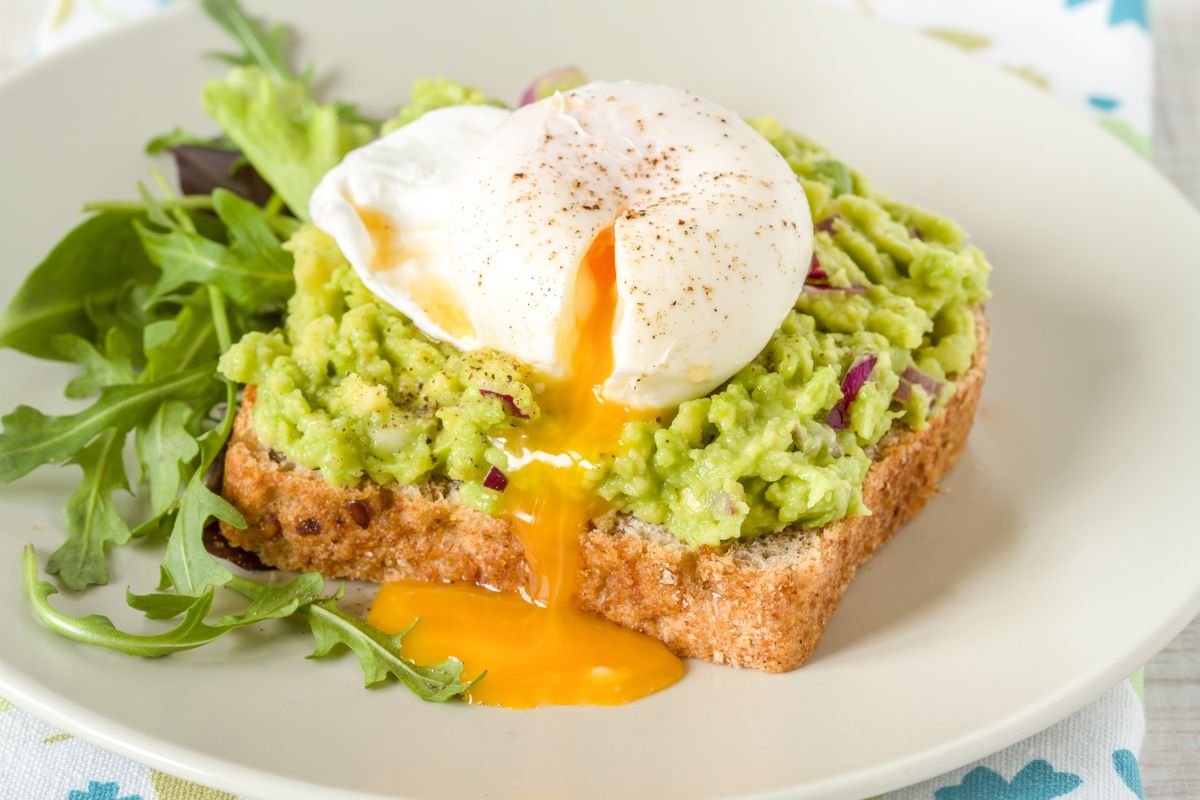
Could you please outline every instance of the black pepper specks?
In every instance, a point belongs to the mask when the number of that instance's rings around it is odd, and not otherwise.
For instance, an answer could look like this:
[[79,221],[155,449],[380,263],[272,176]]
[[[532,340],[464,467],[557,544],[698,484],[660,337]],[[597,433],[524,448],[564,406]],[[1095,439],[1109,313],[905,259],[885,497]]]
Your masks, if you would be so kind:
[[782,156],[733,113],[689,93],[636,84],[598,83],[567,92],[537,111],[520,113],[520,128],[500,141],[522,143],[495,159],[498,168],[488,173],[490,162],[476,161],[470,174],[477,175],[471,199],[456,210],[470,245],[455,268],[469,270],[455,285],[471,287],[471,308],[503,300],[507,321],[492,328],[483,344],[509,352],[540,369],[561,373],[555,345],[560,317],[574,308],[573,293],[581,261],[598,232],[615,225],[621,316],[619,338],[627,349],[615,354],[630,387],[652,370],[643,388],[664,386],[679,369],[700,368],[715,376],[730,372],[726,362],[747,351],[746,362],[762,347],[790,307],[808,264],[807,206],[802,188]]

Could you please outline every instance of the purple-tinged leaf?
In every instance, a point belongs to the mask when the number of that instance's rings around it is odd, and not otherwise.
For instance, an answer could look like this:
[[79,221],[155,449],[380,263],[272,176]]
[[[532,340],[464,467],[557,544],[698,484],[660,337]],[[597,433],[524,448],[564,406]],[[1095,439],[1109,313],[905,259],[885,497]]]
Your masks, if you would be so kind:
[[183,145],[169,148],[177,167],[181,192],[186,195],[208,195],[218,188],[224,188],[260,206],[266,203],[272,193],[271,188],[255,170],[246,162],[238,151],[205,147],[197,145]]

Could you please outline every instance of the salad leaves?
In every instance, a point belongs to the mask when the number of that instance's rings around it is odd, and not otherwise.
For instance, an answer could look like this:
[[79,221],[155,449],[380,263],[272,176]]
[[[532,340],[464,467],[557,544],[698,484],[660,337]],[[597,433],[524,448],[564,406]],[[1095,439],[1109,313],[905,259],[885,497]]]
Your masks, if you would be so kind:
[[28,276],[0,318],[0,346],[12,348],[37,358],[63,360],[68,358],[52,344],[56,336],[74,334],[93,341],[99,332],[93,312],[94,307],[111,305],[131,282],[143,281],[154,274],[153,266],[137,244],[137,233],[132,224],[141,215],[125,211],[104,213],[91,217],[72,230]]
[[137,427],[135,435],[135,446],[141,470],[140,480],[149,487],[152,515],[158,517],[168,512],[176,503],[185,478],[185,471],[199,453],[199,446],[188,429],[188,422],[192,412],[188,404],[181,400],[171,399],[161,404],[152,416]]
[[240,512],[209,488],[205,482],[205,476],[210,466],[219,455],[232,427],[234,396],[232,384],[227,384],[227,410],[220,425],[206,432],[196,440],[201,457],[181,497],[162,564],[163,588],[172,587],[179,593],[194,596],[227,584],[232,580],[232,573],[208,552],[203,543],[203,532],[210,519],[223,521],[238,528],[247,526]]
[[123,439],[114,428],[100,436],[71,460],[82,468],[83,480],[68,500],[65,509],[69,539],[49,559],[46,569],[50,574],[59,575],[70,589],[80,590],[89,585],[106,583],[108,579],[105,551],[106,544],[123,545],[131,538],[131,530],[116,509],[112,496],[115,491],[129,491],[122,454]]
[[233,629],[291,616],[300,608],[318,600],[324,592],[324,581],[317,574],[302,574],[279,586],[263,586],[246,581],[254,587],[254,599],[241,614],[225,616],[212,625],[205,622],[215,596],[212,588],[196,598],[172,594],[128,595],[130,606],[142,611],[151,619],[168,619],[183,614],[183,618],[175,628],[153,635],[132,634],[119,630],[109,618],[99,615],[73,616],[56,611],[47,599],[58,591],[50,584],[38,578],[36,560],[32,547],[25,546],[23,561],[26,592],[39,619],[54,631],[74,640],[142,657],[158,657],[208,644]]
[[[44,465],[72,464],[82,471],[82,480],[65,505],[67,539],[49,559],[45,569],[74,592],[109,581],[108,552],[138,537],[165,537],[158,591],[142,595],[127,591],[127,604],[150,620],[175,620],[174,626],[157,633],[129,633],[102,615],[71,616],[55,609],[49,599],[58,589],[41,577],[31,545],[22,554],[26,593],[36,615],[47,627],[73,640],[141,657],[159,657],[207,644],[242,626],[292,618],[304,622],[314,635],[314,658],[349,649],[356,657],[369,687],[394,678],[425,700],[448,701],[469,689],[457,660],[431,666],[414,665],[401,654],[402,636],[382,633],[339,608],[342,590],[327,596],[321,575],[304,573],[276,586],[237,575],[205,547],[206,534],[218,521],[244,528],[242,515],[215,491],[210,473],[218,469],[236,412],[236,387],[216,373],[217,361],[237,337],[278,326],[285,301],[294,291],[292,256],[283,245],[300,227],[315,183],[351,149],[375,137],[379,126],[345,103],[319,104],[311,95],[311,70],[300,76],[288,67],[286,32],[247,16],[234,0],[203,0],[203,8],[238,44],[242,52],[217,55],[235,67],[227,78],[204,86],[202,102],[222,133],[206,139],[178,129],[149,143],[147,151],[171,151],[180,175],[179,193],[152,169],[156,195],[139,185],[139,199],[88,203],[91,216],[69,233],[27,278],[0,319],[0,344],[39,358],[73,362],[81,369],[64,387],[66,397],[90,403],[81,410],[56,417],[24,405],[0,419],[0,483],[15,480]],[[220,591],[232,591],[248,600],[242,611],[211,620],[212,603]],[[140,519],[121,513],[116,497],[134,493]],[[137,455],[137,482],[131,486],[124,457],[129,448]]]
[[127,604],[153,621],[183,617],[173,628],[158,634],[133,634],[118,629],[108,617],[100,615],[71,616],[56,610],[48,600],[58,590],[38,577],[36,558],[32,546],[26,546],[23,555],[24,582],[27,595],[37,617],[53,631],[76,641],[140,657],[159,657],[206,645],[237,628],[298,616],[308,624],[316,643],[311,658],[323,658],[344,647],[355,654],[363,671],[365,687],[375,687],[394,677],[423,699],[439,703],[460,696],[484,675],[464,682],[462,663],[452,659],[433,666],[418,666],[401,657],[401,643],[406,631],[395,636],[382,633],[339,608],[342,590],[323,600],[324,580],[316,573],[301,574],[280,585],[266,585],[234,576],[226,586],[251,600],[241,613],[227,615],[212,623],[206,623],[216,592],[210,588],[197,597],[168,593],[137,595],[127,591]]
[[286,29],[280,24],[268,27],[261,21],[251,17],[233,0],[202,0],[202,6],[212,20],[229,34],[243,49],[243,53],[212,53],[208,55],[235,66],[259,66],[276,82],[286,82],[300,80],[307,86],[310,75],[298,76],[293,73],[288,63],[287,52],[288,38]]
[[237,67],[223,80],[210,82],[202,89],[202,101],[206,112],[216,121],[293,213],[300,219],[307,219],[307,202],[318,182],[349,151],[370,141],[375,135],[373,128],[362,122],[344,122],[335,104],[318,105],[310,96],[303,81],[274,81],[262,66]]
[[198,284],[215,287],[231,300],[246,310],[252,311],[273,300],[281,302],[291,295],[293,288],[291,255],[281,249],[281,242],[272,229],[267,211],[219,187],[212,194],[213,208],[228,234],[230,243],[223,244],[203,236],[192,227],[169,221],[165,222],[166,230],[158,231],[149,225],[134,222],[145,253],[161,272],[151,292],[151,299],[160,299],[183,286]]
[[69,382],[64,391],[67,398],[82,399],[94,395],[107,386],[135,382],[135,373],[130,355],[132,351],[130,342],[120,327],[111,327],[106,333],[103,353],[89,341],[75,334],[60,334],[51,341],[54,347],[67,358],[83,367],[84,371]]
[[208,195],[218,188],[226,189],[260,206],[266,204],[272,194],[270,187],[237,150],[190,144],[181,144],[168,148],[175,161],[181,192],[185,195]]
[[397,678],[411,690],[427,700],[444,701],[461,694],[482,677],[484,672],[468,683],[462,681],[463,664],[454,659],[429,667],[415,665],[401,657],[400,646],[406,631],[391,636],[340,610],[336,604],[343,594],[340,590],[330,599],[311,604],[303,610],[317,644],[310,658],[320,658],[330,654],[339,646],[345,646],[356,655],[364,674],[365,686],[369,688],[384,682],[391,676]]
[[0,482],[10,482],[45,464],[63,463],[87,446],[96,436],[110,429],[126,432],[142,419],[151,415],[160,403],[170,398],[193,397],[206,389],[214,380],[215,362],[148,382],[106,387],[96,402],[87,409],[76,414],[61,416],[47,416],[28,406],[20,406],[2,419],[4,428],[0,435]]

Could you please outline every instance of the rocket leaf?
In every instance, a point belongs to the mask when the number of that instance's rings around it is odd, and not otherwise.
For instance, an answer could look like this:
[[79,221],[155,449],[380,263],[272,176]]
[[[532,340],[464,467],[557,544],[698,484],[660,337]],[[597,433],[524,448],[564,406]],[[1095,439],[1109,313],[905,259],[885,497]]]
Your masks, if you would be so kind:
[[38,618],[55,632],[79,642],[147,658],[159,657],[205,645],[236,628],[290,616],[320,597],[324,584],[320,576],[313,573],[301,575],[280,586],[267,586],[246,582],[257,588],[257,595],[242,613],[224,617],[212,625],[205,621],[214,600],[214,590],[210,588],[198,597],[158,594],[140,596],[129,593],[130,605],[145,611],[151,619],[164,619],[184,614],[184,618],[176,627],[162,633],[149,635],[127,633],[118,629],[108,617],[97,615],[75,616],[56,611],[47,599],[57,591],[50,583],[38,578],[36,558],[32,546],[26,545],[23,554],[24,582],[26,593]]
[[90,342],[75,334],[59,334],[52,342],[56,349],[69,359],[84,367],[84,372],[70,381],[65,388],[66,397],[77,399],[85,398],[97,393],[105,386],[134,383],[136,378],[131,358],[131,344],[120,327],[109,327],[105,337],[105,349],[103,353]]
[[29,406],[20,406],[1,420],[4,426],[0,434],[0,483],[10,482],[44,464],[64,462],[107,429],[128,430],[152,414],[159,404],[168,398],[192,396],[207,389],[214,379],[215,365],[211,363],[145,384],[140,383],[106,387],[92,406],[79,413],[63,416],[48,416]]
[[46,568],[49,573],[57,575],[69,588],[78,591],[90,586],[107,583],[106,546],[125,544],[132,532],[113,504],[112,493],[118,490],[129,491],[121,452],[126,438],[116,430],[110,429],[81,451],[73,461],[83,469],[83,480],[65,505],[68,539],[50,558]]
[[181,498],[162,564],[163,576],[178,593],[196,596],[212,588],[223,586],[232,580],[232,573],[209,553],[203,544],[203,531],[210,519],[217,519],[239,528],[244,528],[246,523],[240,512],[223,498],[209,490],[204,481],[206,471],[220,453],[229,435],[235,411],[235,398],[233,386],[227,383],[226,412],[221,424],[197,439],[201,457],[198,467],[192,475]]
[[155,516],[165,513],[177,502],[184,479],[184,470],[199,453],[199,446],[186,425],[193,412],[188,404],[179,400],[169,400],[158,407],[152,416],[137,427],[135,435],[135,444],[141,468],[141,478],[149,485],[152,511]]
[[307,80],[303,77],[295,75],[289,67],[286,51],[287,31],[281,24],[267,27],[261,21],[248,15],[235,0],[202,0],[203,8],[210,17],[243,47],[241,54],[211,53],[214,57],[233,65],[244,66],[257,65],[276,81]]
[[215,287],[245,310],[253,310],[270,301],[286,299],[293,290],[292,258],[282,247],[266,220],[264,210],[224,189],[217,189],[213,194],[214,209],[227,228],[230,241],[228,245],[210,239],[196,232],[177,226],[162,232],[140,223],[136,225],[143,247],[153,262],[159,266],[161,275],[154,288],[154,296],[160,298],[187,284],[202,284]]
[[310,658],[325,657],[342,645],[354,653],[364,674],[365,687],[371,687],[383,683],[391,676],[400,680],[404,685],[423,699],[438,702],[452,699],[466,692],[482,675],[469,682],[462,682],[463,663],[452,659],[433,666],[416,665],[401,656],[400,646],[404,633],[389,635],[340,610],[337,604],[343,593],[340,589],[333,597],[306,607],[304,612],[315,639],[315,648]]

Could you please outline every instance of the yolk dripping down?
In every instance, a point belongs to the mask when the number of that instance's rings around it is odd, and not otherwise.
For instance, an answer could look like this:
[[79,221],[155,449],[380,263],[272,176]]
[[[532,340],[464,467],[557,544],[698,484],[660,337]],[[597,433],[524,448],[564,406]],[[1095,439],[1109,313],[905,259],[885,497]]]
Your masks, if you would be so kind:
[[404,655],[424,664],[454,656],[465,662],[467,675],[488,673],[469,693],[469,701],[520,709],[540,705],[614,705],[634,700],[673,684],[684,674],[683,664],[658,641],[577,610],[573,603],[579,571],[578,534],[587,521],[605,512],[604,502],[586,487],[587,460],[616,445],[623,424],[648,415],[600,400],[599,388],[611,373],[613,364],[611,335],[616,309],[615,265],[612,228],[600,233],[584,258],[575,295],[576,345],[569,357],[572,372],[567,380],[549,384],[539,399],[541,416],[502,443],[519,468],[513,471],[503,499],[503,512],[523,545],[530,575],[524,598],[471,585],[441,585],[412,582],[391,583],[381,588],[367,621],[390,634],[406,629],[417,617],[421,622],[404,638]]
[[[408,293],[434,324],[453,337],[470,337],[475,335],[474,327],[451,287],[445,281],[401,270],[393,277],[403,282]],[[401,265],[420,255],[421,249],[405,241],[403,234],[397,235],[396,224],[390,216],[378,210],[355,207],[359,217],[366,229],[374,248],[370,270],[375,273],[395,271]]]

